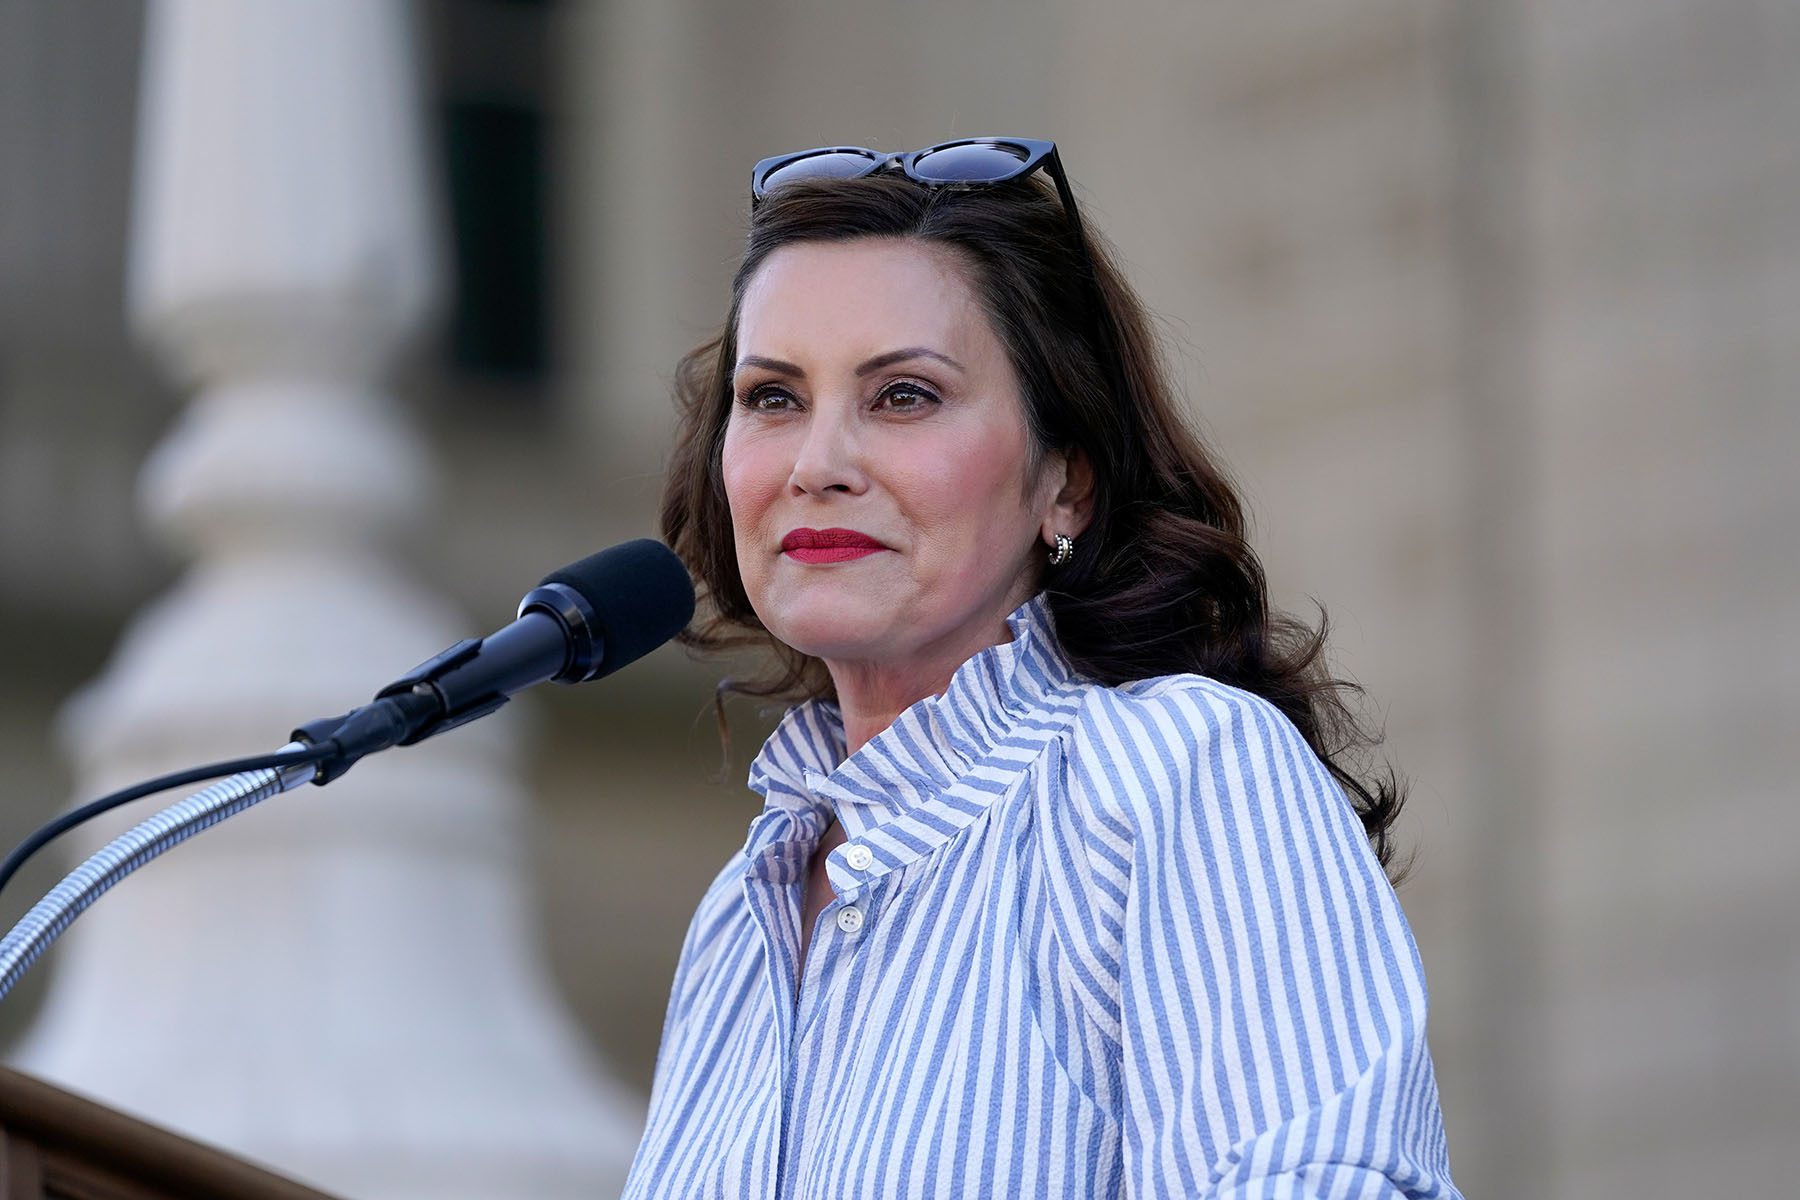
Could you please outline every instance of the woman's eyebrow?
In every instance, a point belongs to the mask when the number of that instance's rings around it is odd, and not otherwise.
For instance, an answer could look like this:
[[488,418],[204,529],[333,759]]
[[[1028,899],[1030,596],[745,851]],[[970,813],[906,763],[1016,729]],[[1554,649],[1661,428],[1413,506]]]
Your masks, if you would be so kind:
[[860,377],[895,363],[918,357],[930,358],[945,364],[959,371],[965,370],[960,363],[946,355],[925,347],[909,347],[888,352],[870,358],[856,368],[854,373]]
[[[929,358],[943,363],[961,372],[967,370],[953,358],[926,347],[908,347],[887,352],[870,358],[856,368],[854,373],[860,377],[890,365],[913,358]],[[796,364],[782,360],[756,355],[746,355],[737,362],[736,369],[741,370],[748,367],[758,367],[786,377],[805,378],[805,371]]]
[[746,355],[737,362],[735,370],[740,371],[752,367],[763,368],[780,375],[801,378],[805,377],[805,371],[795,364],[781,360],[755,355]]

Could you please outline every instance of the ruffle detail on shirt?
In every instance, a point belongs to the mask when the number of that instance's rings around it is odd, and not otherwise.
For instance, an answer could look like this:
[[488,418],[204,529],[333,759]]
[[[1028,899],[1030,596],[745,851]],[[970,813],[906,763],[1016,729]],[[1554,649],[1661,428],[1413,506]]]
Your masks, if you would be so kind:
[[[845,739],[839,707],[828,701],[808,701],[790,710],[764,745],[750,771],[749,786],[765,797],[763,837],[822,829],[834,814],[852,839],[870,835],[869,846],[891,866],[926,850],[967,822],[971,813],[1005,790],[1041,751],[1044,740],[1067,721],[1056,719],[1057,700],[1069,691],[1075,675],[1057,640],[1047,601],[1040,593],[1007,616],[1013,640],[981,650],[959,667],[943,695],[919,700],[851,756],[845,757]],[[789,813],[797,824],[790,830],[769,815],[777,810]],[[758,853],[757,825],[753,823],[751,855]],[[895,846],[893,854],[882,854],[883,842]]]

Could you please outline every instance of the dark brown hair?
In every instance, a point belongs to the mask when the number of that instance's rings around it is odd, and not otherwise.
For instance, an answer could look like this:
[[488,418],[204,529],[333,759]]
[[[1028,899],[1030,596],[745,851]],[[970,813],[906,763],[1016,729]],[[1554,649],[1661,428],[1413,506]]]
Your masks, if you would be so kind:
[[1324,654],[1325,614],[1317,630],[1270,607],[1262,566],[1245,539],[1244,508],[1220,464],[1182,419],[1145,308],[1125,281],[1106,243],[1089,228],[1084,247],[1054,192],[1034,179],[970,190],[926,189],[896,174],[798,182],[773,191],[755,210],[723,330],[681,359],[674,387],[680,421],[661,513],[664,537],[694,572],[709,612],[680,636],[685,645],[710,653],[757,645],[772,650],[779,668],[768,678],[722,684],[730,690],[794,700],[832,695],[824,664],[776,641],[760,624],[739,577],[721,466],[721,447],[731,405],[738,316],[747,283],[774,249],[794,242],[906,237],[949,250],[961,261],[1019,379],[1035,453],[1080,449],[1093,466],[1094,515],[1069,561],[1043,580],[1058,638],[1073,667],[1084,676],[1108,685],[1179,672],[1199,673],[1266,698],[1291,721],[1346,791],[1382,864],[1389,867],[1404,789],[1390,767],[1372,771],[1366,757],[1381,738],[1361,725],[1345,700],[1360,689],[1331,675]]

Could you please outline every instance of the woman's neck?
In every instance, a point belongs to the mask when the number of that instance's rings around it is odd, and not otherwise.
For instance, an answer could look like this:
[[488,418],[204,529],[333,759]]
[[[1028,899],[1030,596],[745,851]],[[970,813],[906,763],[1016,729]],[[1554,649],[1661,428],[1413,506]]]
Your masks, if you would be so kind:
[[920,700],[944,694],[958,668],[981,650],[1013,640],[1011,631],[1002,617],[997,628],[987,627],[986,633],[952,644],[940,653],[914,656],[902,661],[826,661],[832,677],[844,729],[847,755],[853,754],[874,737],[889,727],[900,714]]
[[884,670],[863,664],[830,664],[846,740],[846,754],[853,754],[872,738],[889,727],[900,714],[919,700],[942,694],[947,688],[956,668],[926,672]]

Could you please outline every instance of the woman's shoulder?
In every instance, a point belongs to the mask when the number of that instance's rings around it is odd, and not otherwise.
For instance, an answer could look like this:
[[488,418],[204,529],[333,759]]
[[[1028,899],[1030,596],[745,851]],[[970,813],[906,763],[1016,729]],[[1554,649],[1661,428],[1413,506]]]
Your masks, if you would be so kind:
[[1110,685],[1092,682],[1081,685],[1070,733],[1089,750],[1107,748],[1113,758],[1137,764],[1147,772],[1193,766],[1196,762],[1242,757],[1246,752],[1303,750],[1308,757],[1317,758],[1288,717],[1271,700],[1250,691],[1196,673],[1176,673]]
[[1267,698],[1197,673],[1176,673],[1111,685],[1086,683],[1063,743],[1070,794],[1091,808],[1095,819],[1136,831],[1165,828],[1170,810],[1203,804],[1216,815],[1227,808],[1283,801],[1349,806],[1319,758],[1287,716]]

